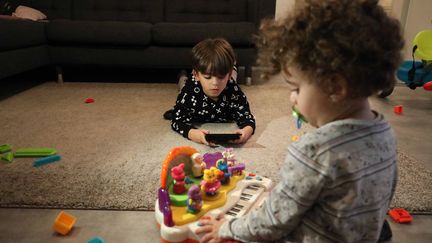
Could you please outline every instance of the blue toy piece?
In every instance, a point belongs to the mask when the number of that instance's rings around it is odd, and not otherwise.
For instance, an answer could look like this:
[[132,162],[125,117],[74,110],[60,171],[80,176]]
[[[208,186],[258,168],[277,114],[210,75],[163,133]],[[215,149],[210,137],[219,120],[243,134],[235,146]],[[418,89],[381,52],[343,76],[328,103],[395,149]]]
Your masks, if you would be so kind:
[[38,159],[33,162],[33,166],[36,167],[50,163],[61,160],[61,156],[59,155],[54,155],[50,156]]
[[95,237],[91,239],[87,242],[90,243],[104,243],[104,239],[100,237]]
[[[427,90],[432,90],[432,30],[426,30],[418,33],[415,37],[413,41],[412,56],[412,60],[407,60],[403,62],[398,69],[397,74],[398,79],[405,83],[409,88],[414,89],[418,87],[422,87]],[[379,97],[383,98],[389,95],[393,92],[393,88],[381,91],[378,95]],[[422,61],[416,61],[416,57]]]

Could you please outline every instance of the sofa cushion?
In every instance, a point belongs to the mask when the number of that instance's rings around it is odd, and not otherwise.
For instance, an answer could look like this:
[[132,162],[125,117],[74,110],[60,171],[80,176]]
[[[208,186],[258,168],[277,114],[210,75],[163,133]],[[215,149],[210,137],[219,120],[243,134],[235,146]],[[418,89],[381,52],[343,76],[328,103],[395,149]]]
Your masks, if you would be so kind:
[[253,45],[252,36],[255,33],[256,29],[253,23],[245,22],[239,22],[237,23],[159,23],[154,25],[152,30],[153,40],[157,45],[165,46],[192,46],[206,38],[224,37],[226,39],[234,46],[240,47],[244,46],[248,47]]
[[145,46],[150,44],[151,40],[151,24],[142,22],[128,22],[106,21],[90,21],[68,20],[52,20],[47,26],[47,39],[56,43],[67,44],[96,44],[119,45],[134,45]]
[[74,0],[73,11],[73,19],[80,20],[124,21],[142,21],[152,23],[163,21],[163,0],[153,0],[149,1],[137,0]]
[[231,22],[248,21],[248,0],[214,0],[210,1],[196,0],[170,0],[165,2],[166,6],[165,17],[165,22]]
[[27,47],[35,46],[47,43],[45,35],[44,23],[31,21],[27,20],[18,20],[16,19],[6,20],[2,19],[4,20],[0,20],[0,29],[2,30],[2,34],[0,34],[0,50],[9,50]]

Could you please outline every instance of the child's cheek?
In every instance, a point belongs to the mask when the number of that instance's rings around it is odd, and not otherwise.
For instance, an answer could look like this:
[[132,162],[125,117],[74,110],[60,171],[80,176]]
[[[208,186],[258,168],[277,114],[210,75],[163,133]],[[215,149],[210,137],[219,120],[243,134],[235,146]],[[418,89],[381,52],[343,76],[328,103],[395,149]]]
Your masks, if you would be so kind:
[[291,92],[290,95],[290,102],[293,104],[291,105],[296,105],[297,97],[297,93],[295,92]]

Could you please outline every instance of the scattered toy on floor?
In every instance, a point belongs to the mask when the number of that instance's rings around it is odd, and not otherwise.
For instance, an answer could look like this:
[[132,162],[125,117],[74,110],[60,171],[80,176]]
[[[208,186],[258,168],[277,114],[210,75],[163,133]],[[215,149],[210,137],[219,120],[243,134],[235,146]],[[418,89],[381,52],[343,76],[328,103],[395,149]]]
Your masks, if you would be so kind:
[[54,223],[53,228],[55,231],[63,235],[67,235],[73,227],[76,222],[76,217],[70,214],[65,212],[66,211],[61,211],[57,216]]
[[4,145],[0,145],[0,153],[4,153],[9,152],[12,150],[12,146],[9,144],[2,144]]
[[397,223],[411,223],[412,221],[412,217],[409,213],[409,212],[402,208],[395,208],[388,211],[389,216]]
[[12,152],[8,152],[6,153],[3,155],[2,155],[1,159],[10,163],[13,161],[14,157],[13,153]]
[[51,156],[45,157],[38,159],[33,162],[33,166],[36,167],[61,160],[61,156],[59,155],[53,155]]
[[95,237],[89,240],[88,243],[104,243],[104,239],[98,236],[96,237]]
[[394,106],[394,113],[398,114],[402,114],[403,112],[403,106],[401,105],[398,105]]
[[54,155],[58,152],[54,149],[50,148],[20,148],[22,149],[17,149],[14,154],[15,157],[44,157]]
[[86,98],[84,102],[88,104],[88,103],[92,103],[96,101],[92,98]]

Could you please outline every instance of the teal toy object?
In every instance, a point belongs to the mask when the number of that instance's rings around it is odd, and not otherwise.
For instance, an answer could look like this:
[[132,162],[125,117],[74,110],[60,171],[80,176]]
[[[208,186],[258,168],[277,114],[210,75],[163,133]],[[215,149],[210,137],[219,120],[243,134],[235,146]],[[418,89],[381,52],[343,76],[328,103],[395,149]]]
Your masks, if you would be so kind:
[[4,145],[0,145],[0,153],[4,153],[8,152],[12,150],[12,146],[8,144],[2,144]]
[[58,152],[54,149],[50,148],[24,148],[20,149],[17,149],[15,152],[15,157],[42,157],[54,155]]
[[40,166],[57,161],[61,160],[61,156],[59,155],[53,155],[51,156],[50,156],[38,159],[33,162],[33,166],[36,167]]
[[103,239],[100,237],[95,237],[91,239],[87,242],[90,243],[104,243],[104,239]]
[[[399,67],[397,71],[397,78],[406,84],[409,88],[414,90],[418,87],[422,87],[426,90],[432,90],[432,30],[426,30],[418,33],[413,41],[412,56],[412,60],[405,60]],[[385,90],[378,94],[379,97],[383,98],[389,95],[393,92],[393,88]],[[421,60],[416,61],[416,57]]]

